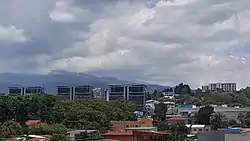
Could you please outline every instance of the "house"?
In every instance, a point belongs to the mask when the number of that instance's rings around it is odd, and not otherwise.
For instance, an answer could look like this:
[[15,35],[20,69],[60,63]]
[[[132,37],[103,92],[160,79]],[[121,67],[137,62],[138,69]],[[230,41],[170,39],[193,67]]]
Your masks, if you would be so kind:
[[130,128],[125,128],[126,133],[127,132],[134,131],[157,131],[157,127],[128,127]]
[[41,122],[41,120],[29,120],[24,123],[30,128],[35,128],[36,127],[45,125],[46,123]]
[[110,140],[114,141],[112,140],[125,141],[133,141],[133,133],[131,132],[108,132],[103,135],[105,140]]
[[168,124],[178,124],[179,123],[188,124],[188,118],[180,116],[181,117],[177,117],[167,118],[166,120]]
[[133,127],[153,127],[153,122],[152,124],[153,119],[151,118],[138,118],[138,120],[136,121],[111,121],[111,130],[109,131],[116,132],[124,132],[126,128]]
[[170,133],[163,132],[151,131],[134,131],[132,132],[133,134],[133,141],[166,141],[168,138],[170,134]]
[[194,125],[186,124],[186,127],[190,128],[191,135],[192,134],[197,134],[198,132],[211,131],[211,127],[210,126],[202,125]]
[[105,134],[104,135],[105,141],[123,141],[157,141],[163,141],[167,140],[168,136],[170,135],[169,133],[153,131],[140,131],[134,130],[136,131],[128,132],[109,132]]

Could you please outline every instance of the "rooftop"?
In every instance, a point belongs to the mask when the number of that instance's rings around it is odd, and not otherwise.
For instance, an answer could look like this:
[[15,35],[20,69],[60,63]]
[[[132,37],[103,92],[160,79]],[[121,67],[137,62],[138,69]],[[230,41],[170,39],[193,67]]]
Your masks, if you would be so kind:
[[87,133],[98,132],[98,130],[73,130],[68,132],[71,133],[69,132],[73,133],[80,134],[80,133],[85,132]]
[[118,136],[131,136],[134,134],[131,132],[108,132],[103,135],[105,136],[109,135]]
[[144,133],[149,133],[158,134],[165,135],[169,135],[171,134],[166,132],[152,131],[133,131],[133,133],[137,132]]
[[130,128],[126,128],[126,130],[154,130],[158,128],[156,127],[128,127]]
[[193,128],[204,128],[206,126],[204,125],[192,125],[192,126],[189,124],[187,124],[186,127],[190,128],[190,126]]
[[187,120],[187,118],[181,117],[175,117],[167,119],[170,121],[177,120]]

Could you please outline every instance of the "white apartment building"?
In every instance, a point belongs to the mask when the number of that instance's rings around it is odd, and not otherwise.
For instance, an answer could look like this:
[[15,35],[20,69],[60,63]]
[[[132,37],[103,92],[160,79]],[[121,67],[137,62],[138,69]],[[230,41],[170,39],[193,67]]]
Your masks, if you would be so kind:
[[236,83],[209,83],[208,86],[202,86],[202,90],[204,91],[208,90],[213,91],[222,90],[226,92],[235,92],[236,90]]

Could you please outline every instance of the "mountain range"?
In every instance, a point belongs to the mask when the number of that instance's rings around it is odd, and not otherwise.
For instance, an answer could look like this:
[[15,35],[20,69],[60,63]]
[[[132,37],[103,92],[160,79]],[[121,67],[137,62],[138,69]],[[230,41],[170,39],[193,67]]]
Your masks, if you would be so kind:
[[[118,79],[114,77],[98,77],[96,76],[83,73],[76,73],[61,71],[54,71],[49,74],[45,75],[40,74],[36,74],[14,73],[0,73],[0,92],[5,93],[9,92],[8,91],[8,87],[13,86],[21,86],[25,87],[32,86],[44,86],[45,88],[45,92],[51,94],[55,94],[56,92],[56,87],[61,85],[66,86],[88,85],[92,85],[94,87],[103,88],[107,88],[109,84],[137,84],[139,83],[129,81],[121,80]],[[170,86],[164,86],[155,84],[151,84],[143,83],[143,82],[139,84],[143,84],[147,85],[147,90],[151,92],[155,90],[155,89],[162,90],[169,87]]]

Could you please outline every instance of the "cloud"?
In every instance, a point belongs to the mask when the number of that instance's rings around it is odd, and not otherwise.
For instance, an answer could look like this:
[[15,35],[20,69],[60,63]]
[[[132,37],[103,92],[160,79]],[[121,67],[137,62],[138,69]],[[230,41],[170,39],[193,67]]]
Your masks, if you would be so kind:
[[[249,63],[250,55],[247,49],[250,42],[249,11],[250,2],[246,0],[182,0],[160,1],[152,8],[146,8],[147,0],[139,0],[121,1],[117,0],[103,1],[53,0],[46,0],[40,1],[34,0],[27,2],[23,0],[21,7],[16,7],[16,1],[11,0],[9,1],[1,2],[0,13],[6,13],[0,21],[0,25],[6,29],[6,33],[0,30],[0,39],[8,35],[12,40],[18,37],[23,40],[29,38],[25,43],[6,44],[0,42],[0,44],[5,46],[0,60],[9,60],[4,62],[0,62],[1,72],[10,71],[48,73],[53,70],[65,70],[75,72],[83,72],[103,76],[115,76],[121,79],[126,79],[168,85],[174,85],[181,82],[188,83],[194,88],[210,82],[237,82],[239,87],[249,85],[250,81],[249,68]],[[15,25],[18,29],[8,31],[8,25]],[[32,8],[25,8],[26,3]],[[26,67],[23,67],[20,62],[24,63]]]
[[23,42],[27,41],[27,37],[25,37],[24,32],[24,30],[22,29],[17,29],[16,27],[12,26],[4,27],[0,25],[0,40],[10,41],[19,42]]

